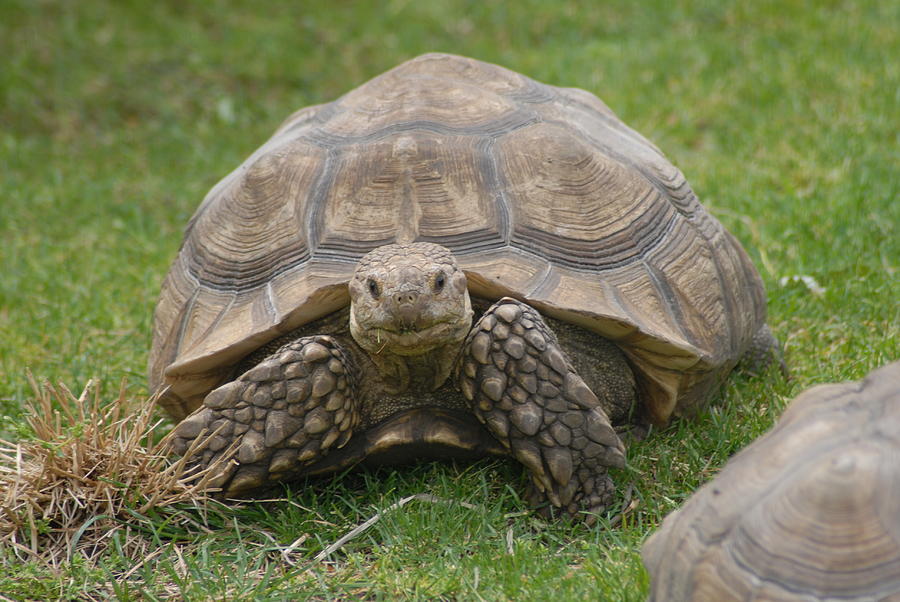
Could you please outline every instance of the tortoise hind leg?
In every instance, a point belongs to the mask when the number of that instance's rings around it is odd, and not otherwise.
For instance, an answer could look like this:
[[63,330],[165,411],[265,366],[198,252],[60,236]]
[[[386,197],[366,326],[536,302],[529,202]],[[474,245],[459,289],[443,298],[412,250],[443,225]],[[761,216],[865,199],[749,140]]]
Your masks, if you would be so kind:
[[[472,404],[474,413],[490,431],[531,473],[532,485],[528,496],[530,504],[542,506],[547,502],[571,515],[586,511],[590,513],[599,512],[610,503],[614,488],[606,467],[624,465],[624,447],[609,422],[597,398],[571,366],[552,332],[534,308],[513,299],[503,298],[489,309],[471,331],[466,341],[458,371],[459,383],[464,395]],[[593,523],[594,517],[589,515],[586,520]]]
[[749,347],[742,357],[739,363],[739,368],[756,374],[764,372],[771,365],[777,366],[784,377],[789,377],[789,371],[785,362],[781,343],[774,335],[767,324],[763,324],[753,337]]
[[287,344],[235,380],[215,389],[205,398],[203,406],[178,425],[173,433],[172,448],[176,454],[185,454],[194,439],[219,430],[205,448],[200,450],[189,461],[200,468],[210,467],[232,444],[237,446],[234,461],[227,464],[214,479],[214,486],[222,488],[225,495],[236,496],[301,474],[305,466],[320,458],[333,446],[341,447],[346,443],[359,420],[353,375],[348,358],[334,339],[327,336],[307,336]]

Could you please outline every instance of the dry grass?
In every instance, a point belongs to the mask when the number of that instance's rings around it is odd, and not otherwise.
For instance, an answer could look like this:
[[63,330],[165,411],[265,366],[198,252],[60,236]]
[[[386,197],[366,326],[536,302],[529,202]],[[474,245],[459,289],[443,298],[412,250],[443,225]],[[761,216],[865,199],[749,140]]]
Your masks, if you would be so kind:
[[208,481],[218,466],[192,473],[181,459],[174,462],[167,457],[167,439],[154,443],[154,431],[160,423],[153,420],[154,398],[135,403],[126,398],[124,383],[113,403],[103,403],[93,380],[77,398],[66,386],[38,385],[31,379],[36,398],[28,405],[28,421],[35,438],[15,443],[0,440],[0,545],[10,546],[20,561],[35,560],[54,568],[78,555],[90,560],[102,554],[114,539],[123,552],[134,558],[145,554],[154,540],[146,535],[159,520],[151,522],[147,514],[159,510],[171,513],[167,525],[195,529],[204,527],[191,514],[174,509],[173,505],[188,502],[203,514],[209,497]]

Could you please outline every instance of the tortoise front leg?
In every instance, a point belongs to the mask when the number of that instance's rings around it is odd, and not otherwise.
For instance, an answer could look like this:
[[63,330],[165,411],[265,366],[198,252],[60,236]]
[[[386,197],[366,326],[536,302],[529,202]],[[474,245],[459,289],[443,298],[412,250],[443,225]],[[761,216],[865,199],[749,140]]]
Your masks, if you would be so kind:
[[173,452],[185,454],[194,440],[208,433],[219,432],[189,461],[201,468],[208,467],[233,444],[237,446],[235,457],[214,480],[214,486],[222,488],[225,495],[236,496],[299,475],[307,465],[320,458],[333,446],[341,447],[347,442],[359,419],[354,380],[349,360],[337,342],[329,336],[307,336],[287,344],[236,379],[212,391],[205,399],[202,406],[177,426],[173,434]]
[[[458,380],[464,395],[472,404],[474,413],[491,432],[531,473],[532,485],[528,498],[533,505],[542,505],[547,502],[571,515],[584,511],[596,514],[610,503],[614,489],[606,467],[625,465],[624,447],[612,427],[597,398],[571,366],[553,334],[535,309],[514,299],[504,298],[492,306],[472,329],[466,341],[458,369]],[[589,524],[595,518],[587,516]]]

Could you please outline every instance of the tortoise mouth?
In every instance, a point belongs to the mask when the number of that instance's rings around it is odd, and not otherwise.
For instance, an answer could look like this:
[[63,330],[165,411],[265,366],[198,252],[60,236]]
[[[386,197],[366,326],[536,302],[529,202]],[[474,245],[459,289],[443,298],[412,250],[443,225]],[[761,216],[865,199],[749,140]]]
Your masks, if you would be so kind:
[[[422,328],[408,327],[393,327],[389,325],[374,327],[369,330],[369,336],[375,343],[377,348],[387,350],[400,355],[425,352],[437,347],[462,340],[468,330],[468,326],[460,322],[441,321]],[[462,336],[458,335],[462,329]]]

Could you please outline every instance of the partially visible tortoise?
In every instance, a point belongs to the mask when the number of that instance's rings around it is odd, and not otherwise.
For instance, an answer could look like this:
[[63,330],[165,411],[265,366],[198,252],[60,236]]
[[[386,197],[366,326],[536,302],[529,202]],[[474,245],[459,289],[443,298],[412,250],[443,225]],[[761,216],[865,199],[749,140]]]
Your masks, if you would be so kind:
[[773,429],[733,457],[713,480],[699,489],[682,508],[668,515],[659,530],[648,539],[642,553],[651,578],[651,600],[724,601],[900,600],[900,361],[875,370],[862,381],[818,386],[803,393],[793,401]]
[[624,447],[609,422],[631,419],[662,424],[703,404],[742,355],[771,350],[775,342],[765,324],[765,295],[759,276],[740,245],[700,204],[681,173],[649,142],[622,123],[599,99],[582,90],[546,86],[503,68],[458,56],[428,54],[402,64],[331,103],[303,109],[289,118],[263,147],[212,189],[189,223],[181,249],[163,285],[155,317],[149,381],[167,412],[178,421],[174,448],[181,454],[204,430],[219,432],[196,461],[205,466],[236,441],[236,461],[216,481],[233,496],[295,476],[337,470],[364,459],[390,461],[432,456],[512,455],[530,470],[534,486],[529,499],[574,512],[603,509],[613,490],[606,467],[624,465]]

